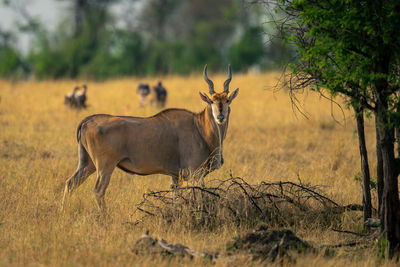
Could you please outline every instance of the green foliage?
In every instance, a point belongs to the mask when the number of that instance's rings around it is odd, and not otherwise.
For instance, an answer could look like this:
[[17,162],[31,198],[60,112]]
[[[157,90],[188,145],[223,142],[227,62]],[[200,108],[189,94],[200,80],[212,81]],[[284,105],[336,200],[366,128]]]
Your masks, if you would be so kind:
[[0,49],[0,76],[5,77],[11,77],[20,67],[20,61],[19,56],[15,50],[9,47],[7,47],[3,49]]
[[379,257],[382,259],[386,258],[388,250],[388,246],[389,246],[387,238],[383,237],[382,237],[379,242]]
[[[353,179],[357,182],[361,183],[362,185],[362,178],[360,174],[356,174]],[[370,182],[370,188],[373,189],[377,189],[377,185],[376,181],[375,181],[371,179]]]
[[97,50],[97,51],[86,64],[83,65],[78,73],[82,76],[100,80],[106,79],[111,77],[126,76],[134,74],[139,75],[144,74],[144,71],[141,67],[145,61],[146,49],[143,44],[143,41],[139,35],[132,33],[132,34],[125,32],[118,32],[118,41],[113,44],[105,44]]
[[262,29],[259,27],[252,27],[247,29],[245,33],[240,40],[232,45],[230,49],[230,61],[232,65],[237,66],[241,70],[245,70],[252,65],[260,62],[260,60],[264,53],[265,48],[263,43],[262,36]]
[[374,110],[378,100],[372,89],[381,84],[387,84],[387,92],[384,96],[390,105],[386,115],[391,117],[390,121],[395,125],[400,125],[397,112],[392,112],[398,99],[392,96],[400,87],[399,71],[400,47],[400,13],[399,2],[394,0],[376,1],[355,0],[347,1],[331,1],[325,0],[319,1],[317,6],[314,1],[304,0],[287,1],[283,0],[282,3],[297,16],[298,20],[293,26],[288,40],[294,42],[298,51],[299,62],[291,65],[292,72],[301,73],[303,78],[308,76],[314,85],[315,91],[326,90],[333,96],[342,95],[349,99],[349,103],[353,105],[360,103],[367,109]]
[[222,51],[218,48],[219,44],[214,41],[214,36],[217,35],[219,30],[218,27],[223,27],[223,25],[214,25],[208,22],[199,22],[196,26],[193,33],[188,41],[188,51],[189,55],[187,56],[188,64],[194,66],[197,64],[203,65],[206,63],[212,68],[217,68],[223,65]]
[[[227,63],[232,64],[234,70],[246,71],[250,66],[277,66],[272,61],[280,62],[279,58],[285,53],[285,48],[281,44],[273,43],[269,46],[264,43],[263,35],[264,29],[260,25],[262,10],[259,6],[244,7],[240,0],[222,0],[217,2],[210,0],[174,0],[162,1],[158,0],[144,1],[138,10],[134,27],[116,28],[117,24],[111,13],[111,5],[120,1],[88,0],[70,2],[70,13],[58,26],[54,32],[48,32],[36,17],[29,16],[29,24],[22,21],[18,23],[20,32],[33,34],[34,38],[28,56],[19,60],[30,66],[31,74],[39,79],[51,79],[83,77],[102,80],[113,77],[135,75],[154,75],[171,73],[186,74],[200,70],[206,63],[211,70],[225,70]],[[7,76],[6,72],[13,72],[15,67],[11,61],[14,55],[11,50],[5,50],[3,54],[9,53],[7,62],[1,62],[2,68],[1,76]]]
[[285,21],[295,21],[288,26],[283,26],[291,32],[289,39],[296,44],[300,60],[291,66],[295,78],[289,82],[292,91],[307,88],[311,85],[316,91],[327,91],[332,96],[340,95],[346,98],[351,106],[369,110],[374,113],[377,122],[376,127],[379,133],[377,151],[382,154],[383,177],[385,185],[380,199],[386,199],[382,204],[380,217],[385,220],[381,242],[382,253],[388,247],[391,254],[399,251],[400,238],[399,233],[400,218],[397,212],[399,204],[398,187],[393,185],[398,185],[398,173],[395,166],[393,128],[400,128],[399,100],[400,86],[400,28],[400,2],[396,0],[386,0],[378,1],[356,0],[337,1],[325,0],[316,1],[308,0],[280,0],[281,10],[286,10],[289,18]]

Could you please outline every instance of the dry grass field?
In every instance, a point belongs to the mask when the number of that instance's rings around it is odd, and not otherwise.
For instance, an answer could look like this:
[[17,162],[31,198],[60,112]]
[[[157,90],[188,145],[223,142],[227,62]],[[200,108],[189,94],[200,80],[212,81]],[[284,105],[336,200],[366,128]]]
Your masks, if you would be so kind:
[[[132,176],[117,169],[113,174],[106,196],[110,217],[104,218],[98,210],[92,191],[95,180],[94,174],[71,196],[64,213],[59,211],[65,179],[75,171],[78,162],[76,136],[76,127],[83,118],[93,113],[106,113],[118,115],[149,116],[159,111],[151,106],[139,108],[136,86],[140,82],[157,83],[157,78],[148,77],[141,79],[126,79],[100,83],[88,82],[88,109],[81,111],[67,109],[63,103],[64,95],[82,81],[30,82],[0,82],[0,266],[127,266],[212,265],[203,259],[164,258],[152,255],[134,255],[129,251],[132,245],[148,228],[153,235],[162,237],[171,243],[181,243],[198,251],[220,251],[222,255],[229,240],[248,229],[228,224],[212,231],[190,229],[156,219],[135,226],[125,223],[136,221],[135,209],[145,191],[169,189],[170,178],[162,175]],[[304,184],[322,185],[325,195],[341,204],[361,203],[361,184],[353,178],[359,173],[359,154],[354,122],[350,111],[345,110],[346,121],[339,109],[312,92],[299,97],[309,119],[293,111],[288,94],[283,90],[275,91],[271,88],[276,83],[279,73],[253,75],[234,75],[230,89],[240,88],[239,94],[233,103],[228,133],[224,145],[225,163],[222,168],[210,174],[206,179],[223,179],[231,174],[244,178],[249,184],[256,184],[262,181],[298,181],[299,176]],[[376,257],[376,248],[345,248],[337,249],[334,256],[326,257],[321,254],[302,255],[291,261],[285,260],[276,265],[318,266],[396,266],[395,262],[380,260]],[[185,77],[170,76],[163,79],[168,95],[167,107],[185,108],[197,112],[204,108],[205,103],[201,101],[198,91],[209,91],[201,75]],[[300,222],[292,230],[301,238],[316,246],[339,243],[352,237],[332,231],[329,227]],[[358,212],[343,213],[340,219],[342,229],[358,231],[362,228],[362,214]],[[256,265],[260,263],[252,261],[245,255],[222,256],[214,262],[216,266],[241,265]],[[366,133],[372,172],[375,173],[374,154],[374,130],[371,121],[367,121]],[[221,90],[225,75],[214,75],[210,74],[217,91]],[[336,123],[331,116],[331,112],[341,124]],[[376,208],[376,192],[373,191],[374,204]]]

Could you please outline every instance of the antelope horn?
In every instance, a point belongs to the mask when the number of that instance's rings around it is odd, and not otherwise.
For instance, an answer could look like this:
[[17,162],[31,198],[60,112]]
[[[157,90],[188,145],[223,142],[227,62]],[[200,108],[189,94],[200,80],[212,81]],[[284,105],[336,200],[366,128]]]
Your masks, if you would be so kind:
[[229,94],[229,85],[231,81],[232,77],[232,73],[230,63],[228,66],[228,77],[226,81],[224,83],[224,92],[228,94]]
[[206,63],[204,70],[204,78],[207,83],[208,83],[209,87],[209,91],[210,95],[215,94],[214,85],[212,81],[208,78],[207,73],[207,65]]

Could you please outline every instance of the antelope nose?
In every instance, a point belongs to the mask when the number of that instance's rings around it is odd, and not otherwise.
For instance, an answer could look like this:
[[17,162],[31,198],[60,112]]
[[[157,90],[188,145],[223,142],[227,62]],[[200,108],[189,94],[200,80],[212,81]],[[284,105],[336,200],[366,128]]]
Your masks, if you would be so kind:
[[217,117],[217,118],[221,123],[224,119],[224,116],[221,114],[220,113]]

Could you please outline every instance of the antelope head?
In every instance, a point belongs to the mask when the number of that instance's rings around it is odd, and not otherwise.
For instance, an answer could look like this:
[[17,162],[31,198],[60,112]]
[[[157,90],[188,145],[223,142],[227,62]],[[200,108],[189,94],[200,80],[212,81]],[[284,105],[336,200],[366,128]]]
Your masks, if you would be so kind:
[[224,88],[223,92],[219,93],[215,92],[213,82],[208,78],[207,73],[207,65],[205,65],[204,72],[204,79],[208,84],[210,97],[205,93],[200,92],[201,99],[211,106],[212,113],[214,120],[218,125],[222,125],[227,121],[229,113],[229,106],[233,100],[238,94],[239,88],[238,88],[229,95],[229,84],[232,78],[231,66],[228,64],[228,77],[224,83]]

